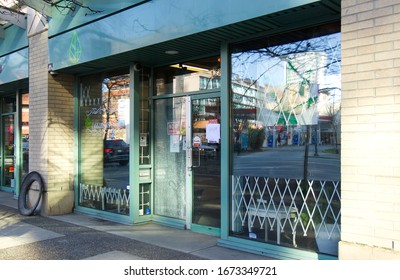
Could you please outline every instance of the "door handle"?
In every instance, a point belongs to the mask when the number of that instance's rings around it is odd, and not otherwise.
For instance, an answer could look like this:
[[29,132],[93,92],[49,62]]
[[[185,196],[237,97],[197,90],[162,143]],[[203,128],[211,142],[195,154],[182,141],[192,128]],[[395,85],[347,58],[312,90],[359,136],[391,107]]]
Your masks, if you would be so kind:
[[195,149],[198,151],[198,156],[197,165],[192,165],[193,168],[197,168],[201,166],[200,151],[200,149],[198,148]]

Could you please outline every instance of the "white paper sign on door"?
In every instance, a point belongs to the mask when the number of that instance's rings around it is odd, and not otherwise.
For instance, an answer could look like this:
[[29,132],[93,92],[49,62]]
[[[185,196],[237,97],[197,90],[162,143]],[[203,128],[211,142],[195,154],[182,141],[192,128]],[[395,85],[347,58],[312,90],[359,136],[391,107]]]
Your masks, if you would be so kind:
[[220,139],[220,124],[210,124],[210,123],[206,125],[206,138],[208,141],[208,143],[219,143]]

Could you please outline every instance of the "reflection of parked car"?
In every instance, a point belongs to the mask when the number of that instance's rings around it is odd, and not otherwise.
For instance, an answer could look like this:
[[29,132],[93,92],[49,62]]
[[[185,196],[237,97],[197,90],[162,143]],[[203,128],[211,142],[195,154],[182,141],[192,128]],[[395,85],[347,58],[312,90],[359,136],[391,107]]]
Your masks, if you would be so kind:
[[214,158],[216,157],[218,153],[217,152],[219,148],[219,144],[208,143],[206,144],[202,143],[198,148],[202,157],[210,158]]
[[105,141],[104,154],[104,162],[107,163],[117,162],[121,165],[127,165],[129,162],[129,146],[126,142],[121,139],[108,139]]

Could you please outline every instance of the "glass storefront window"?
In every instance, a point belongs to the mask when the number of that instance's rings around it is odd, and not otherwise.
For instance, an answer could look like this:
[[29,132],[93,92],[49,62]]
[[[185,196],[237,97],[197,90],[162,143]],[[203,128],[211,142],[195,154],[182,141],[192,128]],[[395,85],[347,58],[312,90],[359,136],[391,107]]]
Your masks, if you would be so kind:
[[3,150],[2,148],[3,160],[3,170],[2,185],[12,187],[14,187],[15,161],[15,114],[7,114],[2,116],[2,125],[3,129],[2,136],[2,142]]
[[80,82],[79,119],[80,131],[80,165],[79,204],[81,206],[107,211],[120,214],[129,215],[130,189],[129,180],[130,122],[130,79],[127,71],[110,74],[105,76],[99,74],[83,77]]
[[220,61],[219,57],[211,57],[207,58],[178,64],[175,64],[164,67],[157,68],[155,72],[155,87],[156,95],[171,94],[192,92],[204,90],[220,89]]
[[186,166],[186,108],[185,97],[179,98],[161,99],[155,101],[154,144],[155,161],[154,162],[154,183],[155,189],[154,194],[155,214],[173,218],[184,219],[186,214],[185,210],[186,204],[185,186]]
[[139,165],[147,165],[151,163],[151,159],[150,139],[150,101],[149,99],[150,95],[149,86],[150,81],[149,76],[148,69],[144,68],[140,75],[140,85],[139,92],[140,96],[139,101],[139,126],[140,134],[139,147],[140,145],[139,152],[140,155],[139,160]]
[[23,178],[28,174],[29,170],[29,95],[27,92],[26,94],[22,94],[21,101],[21,112],[22,110],[21,120],[22,124],[21,125],[21,133],[22,159],[22,166],[21,170],[22,170],[21,178]]
[[16,94],[11,95],[0,98],[1,126],[1,133],[0,131],[1,139],[0,166],[0,187],[13,188],[15,187],[16,161],[16,157],[17,153],[15,148],[17,139],[15,138],[16,134],[17,136],[16,129],[18,129],[18,124],[16,124]]
[[3,100],[3,108],[2,112],[3,114],[8,113],[12,113],[16,112],[16,100],[15,96],[10,96],[8,97],[4,97]]
[[[340,33],[297,39],[301,32],[242,44],[233,47],[231,84],[232,94],[232,154],[233,164],[231,197],[232,195],[231,235],[260,242],[264,242],[296,248],[307,249],[326,254],[337,255],[338,242],[340,234],[340,145],[341,51]],[[322,238],[328,245],[319,245]]]

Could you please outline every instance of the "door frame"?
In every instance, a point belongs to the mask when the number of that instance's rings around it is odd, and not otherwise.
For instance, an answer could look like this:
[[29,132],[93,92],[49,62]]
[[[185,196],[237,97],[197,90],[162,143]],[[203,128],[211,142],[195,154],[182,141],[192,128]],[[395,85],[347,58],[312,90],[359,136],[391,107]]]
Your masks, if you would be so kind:
[[[209,92],[201,92],[193,94],[186,94],[185,98],[186,106],[186,182],[185,186],[186,190],[186,214],[185,227],[194,231],[199,232],[206,233],[211,235],[220,236],[221,230],[221,224],[219,228],[204,225],[194,224],[192,220],[194,208],[193,195],[193,187],[194,189],[193,180],[193,172],[192,170],[193,166],[192,149],[193,151],[192,144],[192,100],[208,99],[213,98],[219,98],[221,101],[221,91],[219,90],[211,93]],[[221,180],[219,181],[221,196],[222,196]],[[220,176],[222,179],[221,169],[220,171]],[[220,158],[220,166],[221,164],[221,156]],[[220,206],[221,204],[221,198],[220,200]],[[221,219],[221,213],[220,215],[220,221]],[[221,113],[221,107],[220,110]]]
[[[231,114],[231,56],[229,46],[229,42],[223,41],[220,48],[220,87],[217,89],[210,89],[190,92],[176,93],[167,93],[158,95],[154,93],[154,89],[150,89],[153,93],[149,98],[152,103],[152,108],[157,100],[176,97],[195,96],[199,95],[203,97],[219,97],[221,106],[221,193],[221,222],[219,232],[219,239],[225,241],[229,239],[230,221],[231,212],[230,207],[231,200],[229,196],[230,192],[231,180],[230,174],[231,168],[231,149],[230,140],[231,132],[230,128]],[[179,220],[175,218],[163,217],[153,213],[152,219],[157,222],[171,226],[178,227],[186,227],[186,220]],[[151,120],[152,165],[154,169],[154,157],[156,156],[154,152],[154,119],[155,121],[154,109],[152,109]],[[152,198],[153,207],[155,207],[154,202],[154,198],[155,186],[153,177],[153,183],[151,189],[153,195]],[[190,224],[192,230],[197,231],[197,227]],[[192,199],[192,194],[190,193],[190,199]]]
[[[185,217],[181,219],[159,215],[153,211],[152,220],[164,224],[175,227],[187,229],[194,231],[208,234],[218,236],[221,234],[221,229],[211,228],[199,225],[192,224],[192,203],[193,199],[192,188],[192,181],[187,176],[187,166],[185,166],[186,173],[185,176],[184,189],[186,198],[185,213]],[[177,98],[185,98],[185,106],[189,104],[186,103],[189,97],[191,101],[192,99],[219,98],[222,100],[221,93],[221,89],[210,89],[198,91],[159,95],[150,97],[154,108],[154,103],[158,100]],[[154,122],[155,120],[154,109],[151,117],[152,121],[151,142],[154,143]],[[156,207],[154,199],[155,187],[154,180],[151,187],[152,197],[152,203],[154,210]],[[187,149],[191,142],[191,135],[188,140],[188,133],[186,133],[185,139],[186,143],[185,148],[187,154]],[[155,154],[154,147],[152,147],[152,165],[154,171],[154,159],[157,155]],[[185,121],[191,124],[191,115],[186,112]],[[221,140],[222,138],[222,102],[221,100]],[[221,205],[222,203],[222,189],[221,191]],[[223,223],[221,215],[221,227]],[[222,172],[221,173],[221,183],[222,181]],[[220,170],[222,171],[222,165]],[[221,208],[221,212],[222,214],[222,206]]]
[[[0,135],[0,145],[1,149],[0,154],[0,165],[1,169],[0,174],[0,190],[6,192],[13,193],[16,198],[19,192],[20,174],[19,170],[20,166],[20,162],[19,157],[21,155],[20,150],[21,145],[20,140],[20,118],[19,116],[20,112],[20,108],[19,104],[21,91],[0,96],[0,106],[3,108],[0,108],[0,116],[1,114],[0,127],[1,130]],[[14,172],[13,179],[14,186],[10,185],[5,185],[3,181],[4,178],[6,161],[4,150],[4,129],[5,125],[2,118],[12,115],[13,117],[14,150],[13,157]],[[15,109],[11,112],[6,112],[3,110],[6,97],[10,97],[15,98]]]

